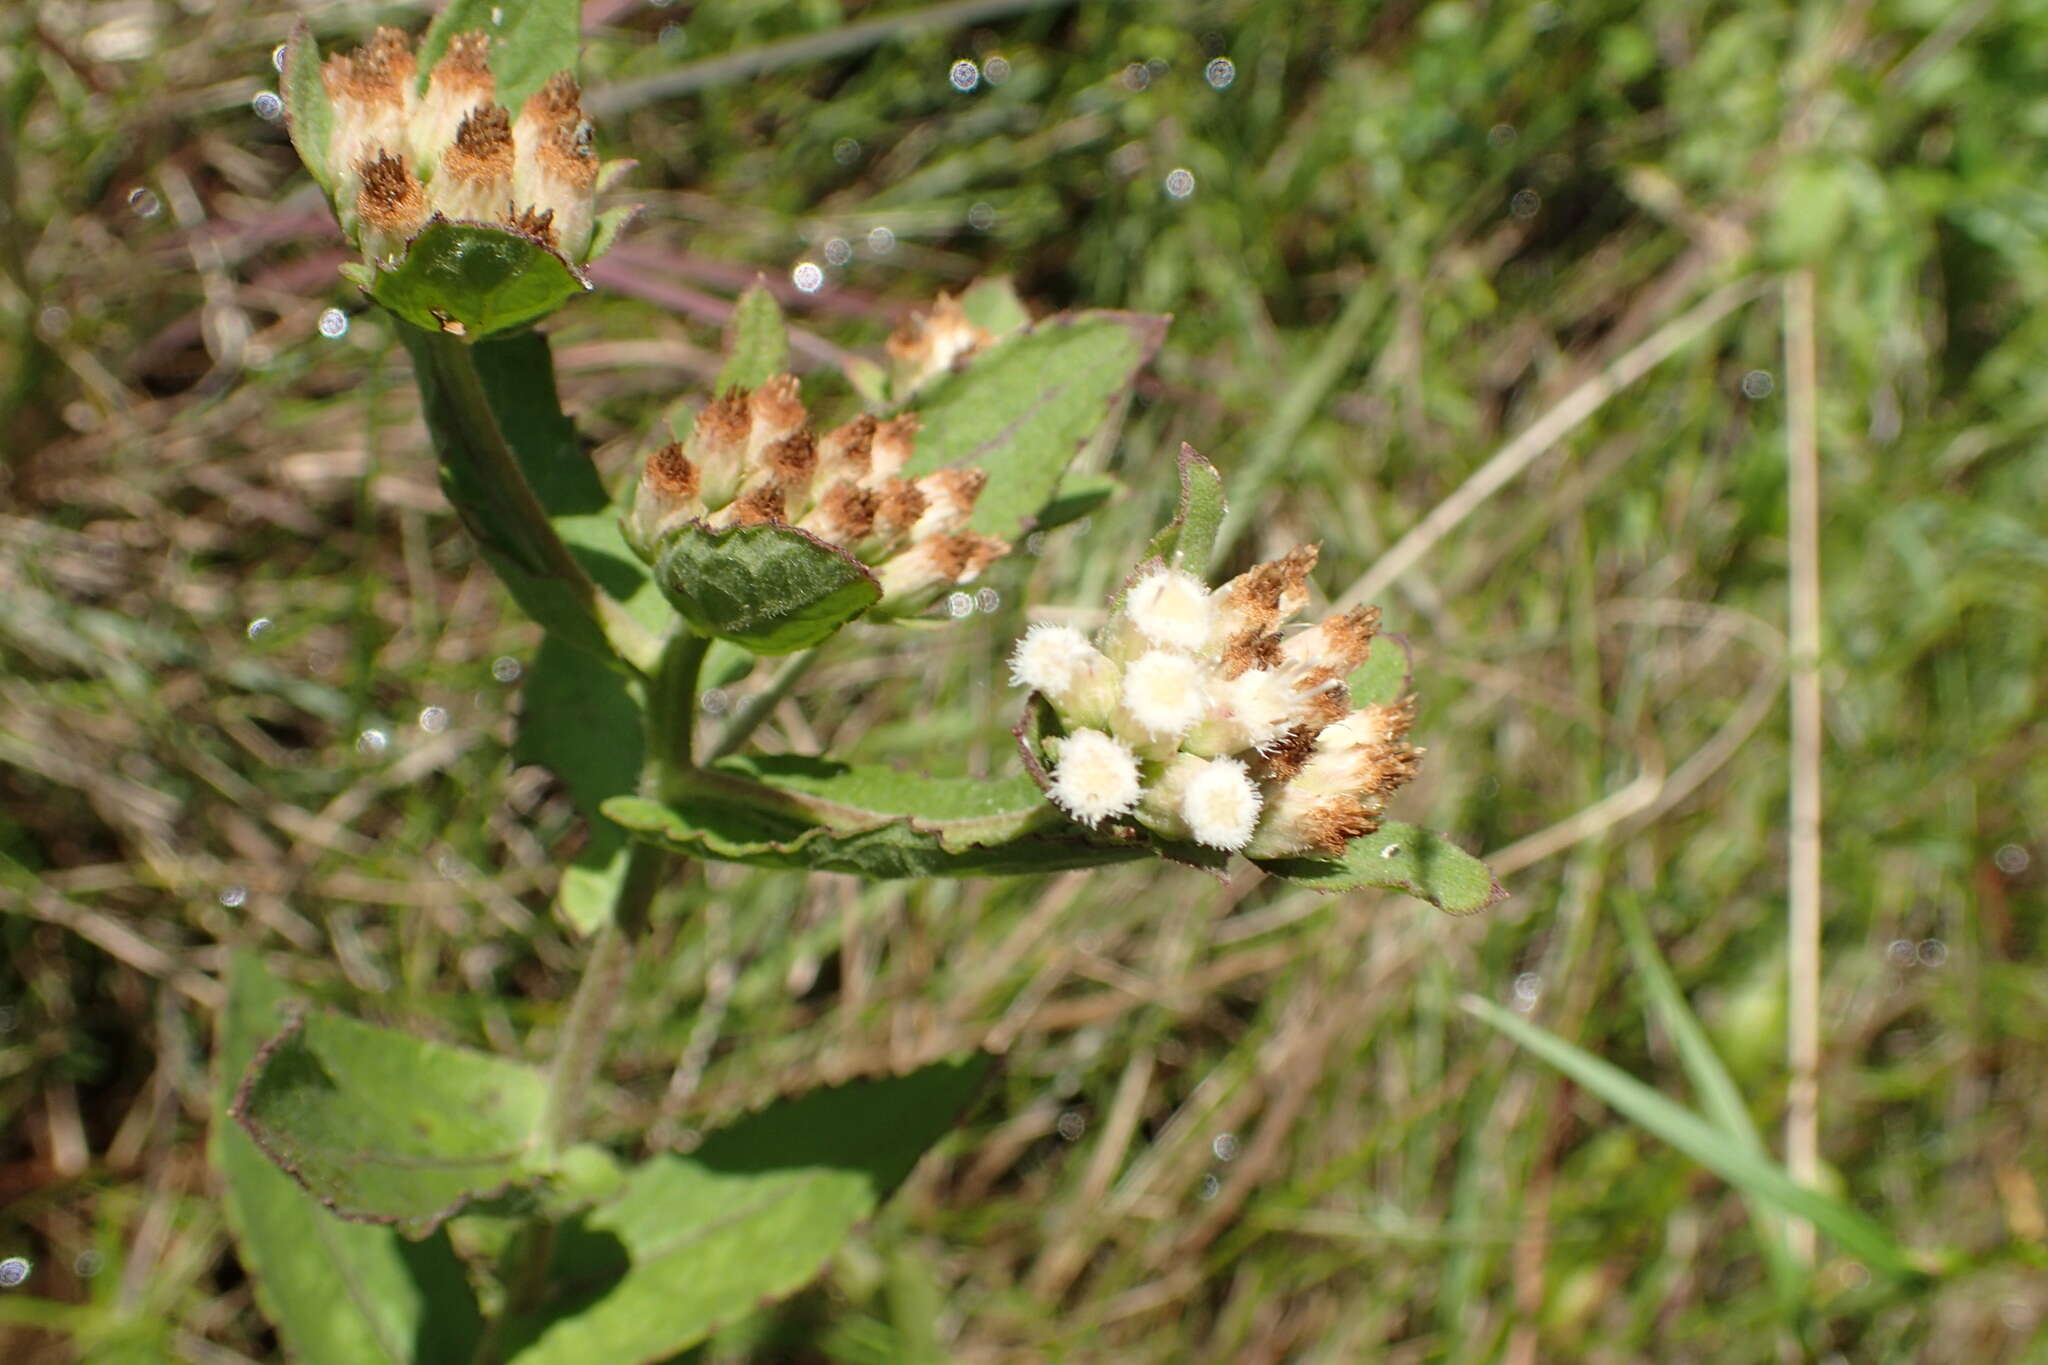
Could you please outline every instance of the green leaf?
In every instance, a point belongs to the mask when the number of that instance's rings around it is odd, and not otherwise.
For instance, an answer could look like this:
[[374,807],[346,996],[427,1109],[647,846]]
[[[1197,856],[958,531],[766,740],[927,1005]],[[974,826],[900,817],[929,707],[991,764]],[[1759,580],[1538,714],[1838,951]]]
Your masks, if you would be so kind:
[[1220,472],[1190,445],[1183,443],[1179,457],[1180,496],[1176,516],[1149,544],[1146,557],[1162,559],[1171,567],[1184,567],[1199,577],[1205,574],[1213,550],[1215,537],[1227,510]]
[[478,30],[490,35],[488,58],[495,82],[497,102],[517,117],[527,97],[538,90],[557,71],[577,69],[581,0],[451,0],[427,29],[418,52],[420,88],[423,92],[432,69],[457,34]]
[[655,579],[668,600],[696,632],[738,644],[758,654],[789,654],[820,643],[881,599],[881,589],[873,574],[849,553],[795,527],[765,523],[714,530],[691,522],[670,535],[656,562]]
[[587,291],[588,285],[571,264],[555,250],[502,228],[467,222],[433,221],[414,238],[396,268],[378,270],[369,292],[378,303],[417,327],[431,331],[456,331],[472,340],[528,324],[555,311],[564,302]]
[[[1007,842],[1045,820],[1052,810],[1035,784],[1023,774],[995,780],[970,777],[934,777],[877,764],[856,765],[798,755],[738,755],[703,772],[707,793],[744,801],[748,786],[770,787],[778,799],[776,809],[796,812],[847,833],[908,819],[920,830],[937,835],[950,850]],[[736,774],[745,784],[727,780]]]
[[1030,324],[1031,316],[1009,277],[992,277],[976,280],[960,295],[959,304],[969,322],[985,329],[998,339]]
[[308,22],[303,17],[294,24],[288,41],[280,83],[286,127],[292,144],[315,182],[331,197],[336,182],[329,158],[334,118],[333,106],[321,74],[321,58]]
[[444,1232],[413,1243],[389,1228],[341,1221],[263,1155],[246,1132],[227,1118],[235,1086],[264,1039],[277,1031],[287,988],[253,954],[237,953],[229,965],[227,1002],[218,1019],[217,1079],[208,1159],[220,1177],[224,1211],[261,1312],[275,1325],[291,1358],[313,1365],[405,1365],[410,1362],[469,1360],[481,1334],[480,1314],[461,1264]]
[[634,791],[644,762],[644,738],[640,702],[626,680],[597,657],[548,636],[524,678],[515,759],[548,767],[566,784],[575,807],[589,822],[589,840],[564,874],[555,899],[558,912],[579,934],[591,934],[609,918],[618,884],[623,878],[628,850],[626,833],[599,813],[605,799]]
[[665,803],[638,797],[616,797],[604,804],[605,814],[642,837],[697,858],[735,862],[759,867],[847,872],[872,878],[1021,875],[1106,864],[1152,856],[1152,849],[1142,842],[1108,840],[1075,826],[1058,824],[1029,832],[1004,844],[950,846],[942,833],[918,829],[909,818],[843,831],[809,821],[770,789],[753,794],[754,805],[734,798],[732,785],[715,789],[721,794],[687,793]]
[[1491,1001],[1468,995],[1460,999],[1460,1006],[1591,1091],[1624,1116],[1719,1175],[1740,1190],[1769,1203],[1787,1215],[1808,1220],[1876,1274],[1915,1280],[1929,1274],[1934,1266],[1906,1252],[1883,1226],[1848,1204],[1797,1183],[1780,1165],[1603,1059],[1593,1055]]
[[952,1128],[987,1073],[986,1057],[930,1065],[909,1075],[822,1089],[779,1103],[711,1135],[692,1155],[661,1155],[631,1172],[619,1197],[561,1228],[549,1274],[557,1296],[542,1312],[506,1324],[511,1365],[577,1365],[665,1360],[763,1305],[786,1297],[812,1280],[856,1224],[872,1216],[929,1146]]
[[996,343],[961,370],[934,381],[916,406],[922,422],[909,472],[919,474],[950,466],[980,466],[990,477],[975,507],[972,529],[1014,541],[1035,527],[1076,453],[1116,422],[1136,375],[1164,340],[1166,317],[1093,310],[1049,317]]
[[233,1115],[269,1158],[338,1214],[366,1222],[390,1223],[421,1237],[468,1203],[536,1183],[549,1169],[541,1133],[546,1084],[538,1072],[516,1062],[325,1013],[295,1019],[258,1051],[237,1094]]
[[1504,899],[1507,894],[1483,863],[1464,851],[1443,835],[1399,822],[1386,822],[1373,834],[1354,839],[1342,859],[1294,858],[1254,860],[1268,872],[1320,891],[1349,891],[1368,887],[1399,890],[1455,914],[1473,913]]
[[1407,642],[1403,637],[1380,634],[1374,638],[1367,659],[1345,680],[1354,706],[1382,705],[1394,703],[1408,694],[1412,685],[1412,666]]
[[726,358],[713,390],[721,395],[735,388],[755,389],[789,368],[787,328],[783,313],[764,280],[759,277],[740,295],[727,327]]

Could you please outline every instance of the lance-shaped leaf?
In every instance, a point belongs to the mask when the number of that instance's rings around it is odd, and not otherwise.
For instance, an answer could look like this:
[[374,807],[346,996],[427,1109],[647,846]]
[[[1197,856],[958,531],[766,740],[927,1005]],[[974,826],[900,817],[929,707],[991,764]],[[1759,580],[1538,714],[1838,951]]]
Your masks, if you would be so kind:
[[577,810],[590,822],[589,838],[573,862],[564,868],[556,899],[557,912],[581,934],[591,934],[608,918],[626,866],[628,850],[625,833],[600,813],[603,801],[635,790],[645,757],[640,702],[626,679],[591,653],[570,647],[551,636],[544,641],[524,679],[515,756],[519,762],[542,764],[562,779]]
[[590,287],[577,270],[556,250],[518,233],[483,224],[432,220],[411,242],[396,268],[375,270],[368,288],[373,299],[415,326],[432,331],[452,331],[472,339],[522,326],[549,314]]
[[726,358],[714,386],[714,393],[723,394],[735,388],[755,389],[789,368],[789,348],[785,316],[763,279],[758,278],[741,293],[727,327]]
[[713,1134],[691,1155],[661,1155],[630,1173],[618,1197],[560,1229],[549,1274],[555,1297],[541,1312],[508,1321],[503,1337],[511,1365],[622,1365],[668,1359],[761,1306],[786,1297],[814,1278],[853,1227],[874,1213],[928,1148],[954,1125],[986,1074],[988,1059],[978,1056],[925,1067],[908,1075],[819,1090],[778,1103]]
[[[786,794],[763,788],[749,801],[735,799],[740,783],[730,777],[725,784],[705,783],[700,790],[659,801],[633,796],[612,798],[602,808],[607,816],[637,834],[687,855],[760,867],[844,872],[877,879],[910,877],[1023,875],[1126,861],[1150,854],[1142,843],[1098,837],[1076,826],[1058,823],[1034,828],[1004,843],[949,843],[944,834],[908,817],[843,829],[816,823],[797,813]],[[1004,816],[1022,823],[1037,819],[1045,803],[1039,798],[1032,809]]]
[[467,1203],[536,1183],[551,1167],[541,1133],[546,1083],[537,1071],[512,1061],[329,1014],[302,1015],[262,1046],[249,1067],[235,1101],[233,1115],[269,1158],[337,1213],[349,1219],[394,1224],[410,1235],[423,1236]]
[[557,72],[577,68],[581,0],[450,0],[433,21],[421,41],[417,62],[422,92],[434,64],[443,56],[455,36],[477,30],[489,36],[488,60],[495,80],[495,99],[516,117],[525,100]]
[[321,56],[306,19],[296,21],[287,43],[280,84],[286,127],[293,146],[316,183],[331,196],[335,180],[329,157],[334,122],[334,110],[321,73]]
[[1268,872],[1320,891],[1336,892],[1370,888],[1400,890],[1454,914],[1474,913],[1503,899],[1508,895],[1484,863],[1465,852],[1444,835],[1399,822],[1385,822],[1375,833],[1353,839],[1342,859],[1300,858],[1254,860]]
[[341,1221],[267,1158],[227,1115],[237,1083],[263,1041],[278,1030],[287,988],[252,954],[237,954],[229,966],[227,1003],[218,1020],[216,1095],[208,1158],[220,1178],[224,1211],[234,1235],[238,1259],[253,1284],[257,1305],[277,1329],[291,1358],[313,1365],[408,1365],[412,1362],[471,1359],[481,1332],[480,1314],[462,1266],[443,1231],[416,1243],[388,1228]]
[[1170,567],[1187,567],[1199,577],[1205,570],[1214,548],[1215,538],[1227,509],[1221,476],[1214,466],[1190,445],[1183,442],[1179,458],[1180,497],[1175,518],[1148,545],[1147,558],[1158,558]]
[[668,600],[697,633],[737,644],[759,654],[788,654],[820,643],[879,601],[882,591],[874,575],[849,553],[793,526],[763,523],[714,530],[693,522],[674,532],[665,542],[656,563],[655,580]]
[[931,383],[916,402],[921,424],[909,472],[917,474],[952,466],[979,466],[989,479],[976,503],[971,528],[1015,542],[1036,526],[1039,513],[1053,500],[1066,469],[1080,450],[1119,420],[1133,380],[1164,339],[1166,317],[1121,312],[1091,311],[1049,317],[1000,340],[960,370]]

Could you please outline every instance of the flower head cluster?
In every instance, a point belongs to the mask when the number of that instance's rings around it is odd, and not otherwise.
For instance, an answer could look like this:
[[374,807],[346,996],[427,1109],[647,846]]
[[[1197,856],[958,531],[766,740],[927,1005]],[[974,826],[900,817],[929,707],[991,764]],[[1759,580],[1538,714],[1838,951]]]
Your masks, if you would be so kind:
[[373,262],[395,255],[433,218],[488,224],[527,236],[579,263],[587,256],[592,238],[598,168],[574,73],[559,71],[514,114],[498,103],[484,32],[456,34],[422,85],[410,40],[402,31],[384,26],[357,51],[328,57],[321,74],[334,113],[326,155],[338,217]]
[[1163,836],[1258,857],[1341,855],[1350,840],[1375,829],[1387,797],[1413,774],[1420,753],[1405,741],[1413,714],[1412,699],[1354,709],[1345,679],[1367,659],[1379,614],[1372,607],[1334,615],[1302,630],[1282,631],[1308,602],[1307,575],[1317,554],[1305,546],[1276,561],[1261,564],[1214,590],[1189,573],[1154,562],[1141,570],[1094,641],[1069,626],[1040,623],[1031,628],[1012,654],[1012,681],[1046,698],[1068,733],[1050,742],[1052,799],[1077,820],[1092,826],[1112,817],[1128,817]]
[[993,343],[995,334],[969,319],[960,301],[951,295],[941,292],[930,312],[913,312],[891,333],[886,342],[897,394],[910,392]]
[[820,435],[811,428],[795,377],[783,373],[753,390],[732,388],[700,411],[687,443],[671,443],[649,457],[623,527],[628,542],[651,562],[666,534],[693,520],[715,529],[759,523],[788,524],[847,551],[875,571],[884,595],[875,610],[892,616],[919,610],[949,588],[970,582],[1010,548],[1006,541],[967,529],[987,474],[979,468],[952,468],[906,478],[918,418],[907,413],[882,421],[865,414]]

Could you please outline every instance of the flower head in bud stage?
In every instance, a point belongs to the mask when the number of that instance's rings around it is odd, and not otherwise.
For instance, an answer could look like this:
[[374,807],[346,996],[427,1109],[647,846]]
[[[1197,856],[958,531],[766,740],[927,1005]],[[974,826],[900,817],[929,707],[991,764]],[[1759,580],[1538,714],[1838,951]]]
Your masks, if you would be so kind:
[[958,300],[942,292],[930,313],[917,312],[910,315],[888,338],[886,346],[894,374],[895,392],[900,395],[912,391],[931,378],[949,371],[956,363],[993,343],[994,337],[989,330],[971,322]]
[[1124,743],[1102,731],[1082,727],[1061,741],[1050,783],[1051,798],[1079,822],[1093,826],[1110,817],[1130,811],[1140,798],[1142,786],[1138,759]]
[[753,390],[732,389],[702,408],[687,442],[664,447],[649,458],[622,528],[634,550],[652,563],[665,536],[687,523],[700,522],[712,528],[763,523],[787,524],[845,550],[873,570],[884,594],[874,611],[885,617],[920,611],[945,591],[973,581],[1010,548],[1006,541],[966,529],[987,476],[980,469],[948,469],[912,481],[901,476],[918,425],[913,414],[880,421],[866,415],[819,435],[809,424],[797,379],[784,373]]
[[1405,740],[1414,715],[1411,701],[1354,708],[1345,679],[1368,658],[1380,618],[1375,608],[1339,613],[1300,630],[1283,629],[1308,602],[1307,575],[1317,555],[1305,546],[1212,590],[1194,575],[1154,562],[1135,575],[1093,643],[1068,626],[1034,625],[1012,653],[1012,682],[1044,697],[1069,733],[1048,789],[1053,801],[1088,824],[1120,811],[1078,800],[1076,792],[1107,790],[1098,776],[1084,787],[1066,768],[1075,738],[1088,733],[1085,772],[1099,772],[1109,745],[1133,761],[1141,790],[1127,809],[1131,817],[1163,837],[1264,858],[1295,855],[1340,856],[1351,839],[1375,830],[1387,798],[1413,775],[1419,755]]
[[424,94],[410,40],[401,30],[380,27],[360,50],[328,57],[321,72],[334,117],[326,152],[338,218],[373,263],[401,255],[412,236],[435,218],[501,227],[557,251],[572,264],[582,264],[591,252],[598,167],[574,74],[559,71],[514,114],[500,105],[485,32],[456,34],[426,77]]

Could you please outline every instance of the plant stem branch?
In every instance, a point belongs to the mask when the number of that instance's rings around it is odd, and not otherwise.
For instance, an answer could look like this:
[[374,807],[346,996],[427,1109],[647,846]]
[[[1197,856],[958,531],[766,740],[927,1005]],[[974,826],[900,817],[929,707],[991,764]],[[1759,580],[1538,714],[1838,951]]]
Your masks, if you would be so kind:
[[[1809,267],[1791,273],[1783,283],[1787,394],[1790,718],[1790,817],[1788,907],[1788,1097],[1785,1135],[1787,1168],[1793,1179],[1810,1188],[1818,1177],[1818,1076],[1820,1060],[1822,694],[1820,682],[1821,608],[1819,548],[1820,486],[1818,455],[1814,273]],[[1787,1230],[1795,1258],[1810,1265],[1816,1248],[1813,1224],[1796,1220]]]
[[708,756],[713,762],[735,752],[790,692],[818,655],[818,646],[791,655],[784,661],[765,689],[748,700],[715,742]]

